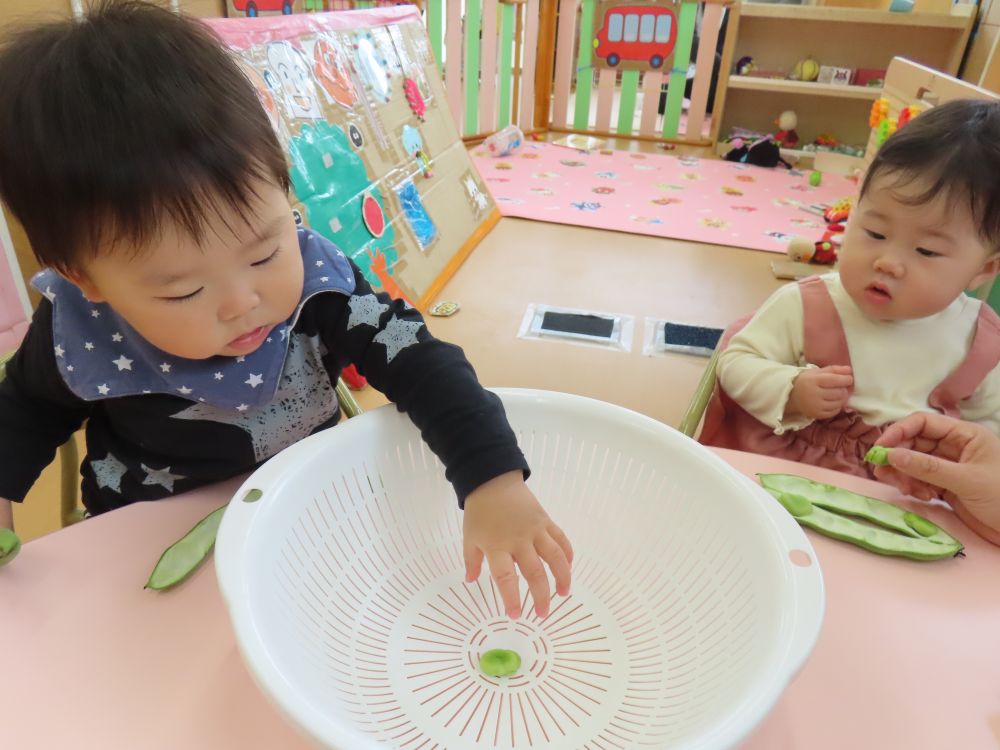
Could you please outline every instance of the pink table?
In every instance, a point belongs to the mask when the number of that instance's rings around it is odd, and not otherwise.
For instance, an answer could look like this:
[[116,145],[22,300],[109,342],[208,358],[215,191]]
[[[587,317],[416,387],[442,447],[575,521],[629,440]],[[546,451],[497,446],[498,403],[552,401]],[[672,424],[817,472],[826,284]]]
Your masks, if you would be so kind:
[[[134,505],[27,544],[16,562],[0,572],[0,646],[3,656],[3,691],[0,715],[0,746],[19,750],[65,748],[215,749],[219,748],[300,750],[310,746],[261,695],[241,663],[210,564],[179,589],[164,595],[143,591],[145,578],[163,548],[236,490],[236,481],[164,502]],[[824,569],[828,598],[826,623],[815,652],[779,704],[744,747],[750,750],[822,749],[958,748],[981,750],[1000,747],[1000,550],[974,537],[943,507],[922,511],[967,543],[968,558],[925,565],[880,557],[809,533]],[[745,473],[782,471],[800,473],[888,499],[900,500],[890,488],[826,471],[742,453],[719,451],[733,465]]]

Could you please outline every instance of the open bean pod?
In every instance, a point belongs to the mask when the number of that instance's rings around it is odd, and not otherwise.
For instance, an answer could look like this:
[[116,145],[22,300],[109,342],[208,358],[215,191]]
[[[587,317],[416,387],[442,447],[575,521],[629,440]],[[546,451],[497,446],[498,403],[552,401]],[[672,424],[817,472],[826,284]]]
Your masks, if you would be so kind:
[[800,524],[832,538],[852,543],[879,554],[904,557],[916,560],[933,560],[950,558],[964,550],[961,542],[925,518],[886,502],[852,492],[833,485],[818,483],[799,476],[783,474],[760,474],[759,478],[763,487],[777,499],[796,519]]

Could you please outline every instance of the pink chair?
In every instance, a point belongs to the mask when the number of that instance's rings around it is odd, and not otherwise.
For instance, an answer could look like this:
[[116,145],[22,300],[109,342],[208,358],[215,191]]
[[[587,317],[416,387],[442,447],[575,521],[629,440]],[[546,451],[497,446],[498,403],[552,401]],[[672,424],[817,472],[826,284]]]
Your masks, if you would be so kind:
[[[0,211],[0,380],[5,376],[5,364],[19,345],[27,330],[32,310],[5,220]],[[72,438],[59,449],[61,468],[61,520],[63,527],[80,519],[82,515],[77,506],[77,491],[79,483],[79,459],[75,439]]]

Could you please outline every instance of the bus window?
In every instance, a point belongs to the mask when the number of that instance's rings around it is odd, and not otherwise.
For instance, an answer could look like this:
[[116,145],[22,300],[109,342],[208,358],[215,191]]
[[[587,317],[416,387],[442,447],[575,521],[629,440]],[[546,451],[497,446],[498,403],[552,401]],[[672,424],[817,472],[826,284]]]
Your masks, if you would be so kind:
[[639,41],[643,43],[649,43],[653,41],[654,33],[654,27],[656,20],[656,16],[652,14],[647,14],[642,16],[640,26],[639,37]]
[[609,16],[608,23],[608,42],[620,42],[622,38],[623,19],[623,15],[619,13],[614,13]]
[[638,36],[639,18],[639,14],[629,14],[625,16],[624,31],[624,35],[623,37],[625,42],[635,42]]
[[667,43],[670,41],[672,22],[672,17],[666,13],[657,17],[656,22],[655,41],[658,43]]

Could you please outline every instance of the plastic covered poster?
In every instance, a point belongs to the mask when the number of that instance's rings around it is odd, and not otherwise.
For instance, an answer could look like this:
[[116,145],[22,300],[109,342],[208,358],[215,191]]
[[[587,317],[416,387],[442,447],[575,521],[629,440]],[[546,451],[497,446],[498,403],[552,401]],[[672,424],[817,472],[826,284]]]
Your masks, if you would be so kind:
[[597,0],[594,5],[593,29],[594,67],[601,69],[655,71],[670,74],[676,47],[679,3],[668,0],[641,2],[634,0]]
[[412,5],[346,13],[295,14],[253,19],[221,19],[207,22],[239,56],[289,156],[297,220],[328,237],[359,266],[373,286],[419,306],[426,302],[436,282],[454,267],[452,263],[496,209],[468,155],[448,109],[446,97],[418,11]]

